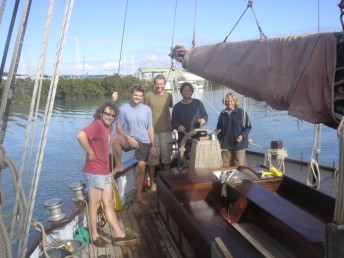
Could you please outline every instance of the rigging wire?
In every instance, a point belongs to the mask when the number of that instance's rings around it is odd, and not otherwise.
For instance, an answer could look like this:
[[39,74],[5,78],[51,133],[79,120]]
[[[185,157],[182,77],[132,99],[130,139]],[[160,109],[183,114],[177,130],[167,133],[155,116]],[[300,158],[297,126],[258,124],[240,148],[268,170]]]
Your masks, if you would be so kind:
[[192,43],[192,47],[194,47],[196,43],[195,44],[196,32],[196,27],[197,11],[197,0],[195,0],[195,4],[194,15],[194,23],[193,36]]
[[197,92],[200,97],[215,111],[219,116],[220,112],[220,111],[217,110],[204,96],[200,93],[196,87],[194,87],[195,92]]
[[3,14],[6,4],[6,0],[4,0],[1,2],[0,9],[0,24],[1,26],[2,17],[3,19]]
[[[178,70],[174,63],[174,59],[173,56],[170,56],[171,62],[171,66],[168,73],[167,77],[167,81],[170,76],[172,70],[174,73],[174,80],[171,88],[172,88],[174,94],[174,89],[177,88],[176,70]],[[173,51],[174,41],[175,29],[176,17],[178,1],[176,0],[175,3],[174,17],[172,33],[171,46],[170,50],[171,52]]]
[[37,126],[38,116],[39,112],[40,100],[44,69],[45,65],[47,52],[48,42],[50,31],[53,13],[55,0],[50,0],[48,12],[42,42],[36,74],[34,84],[31,102],[28,118],[28,124],[26,128],[26,131],[24,147],[22,154],[21,164],[20,169],[20,175],[22,175],[24,170],[24,163],[26,158],[26,154],[30,132],[33,127],[33,131],[31,134],[32,138],[31,139],[30,151],[29,152],[30,156],[28,159],[28,167],[26,175],[25,186],[25,194],[28,190],[28,187],[30,172],[34,143],[35,133]]
[[[5,135],[9,114],[9,107],[10,107],[15,85],[14,86],[15,75],[17,71],[21,51],[31,5],[32,1],[30,0],[26,0],[24,6],[20,22],[18,28],[17,36],[14,48],[10,67],[3,94],[0,113],[2,124],[1,123],[0,141],[2,145]],[[7,167],[10,171],[13,178],[15,202],[14,203],[11,226],[5,236],[2,232],[2,241],[5,237],[5,243],[13,243],[19,236],[23,228],[24,219],[23,215],[24,213],[24,207],[25,195],[22,190],[21,180],[15,163],[8,158],[4,157],[2,160],[1,170]],[[13,11],[10,25],[0,69],[0,84],[8,52],[8,50],[18,9],[19,1],[16,1]],[[5,256],[7,257],[12,257],[10,246],[7,245],[1,249],[6,253],[11,253]],[[0,227],[3,228],[3,221],[1,220]],[[5,6],[3,2],[1,8]],[[0,196],[2,197],[4,202],[4,196]],[[16,224],[16,228],[14,228],[14,224]]]
[[317,2],[317,13],[318,11],[317,15],[318,19],[317,18],[318,25],[317,23],[318,27],[318,34],[320,31],[319,27],[320,29],[320,4],[319,0]]
[[[177,3],[178,1],[176,0],[175,3],[174,19],[173,26],[172,34],[171,45],[170,51],[172,52],[173,50],[174,41],[175,27],[176,17],[177,7]],[[169,78],[171,71],[175,71],[176,69],[175,65],[174,64],[174,60],[172,56],[170,56],[171,64],[171,66],[168,73],[167,79]]]
[[120,54],[118,69],[117,74],[119,75],[120,68],[121,64],[122,53],[123,45],[124,37],[126,22],[127,12],[128,4],[128,0],[126,2],[125,14],[124,19],[124,21],[122,33],[121,45]]
[[[19,63],[19,57],[15,57],[16,51],[19,51],[19,55],[16,56],[20,56],[20,50],[22,46],[22,40],[17,39],[14,49],[13,57],[10,69],[8,75],[8,79],[6,80],[6,84],[2,94],[2,98],[0,110],[0,119],[1,123],[0,140],[0,144],[2,144],[4,139],[8,120],[9,106],[8,100],[11,99],[10,88],[13,87],[13,76],[16,72],[16,66],[12,63],[14,63],[16,59]],[[0,85],[2,78],[3,74],[9,47],[15,22],[19,4],[20,0],[16,0],[12,14],[11,22],[8,33],[1,63],[0,70]],[[20,23],[18,30],[18,38],[22,33],[25,34],[27,20]]]
[[238,20],[229,33],[225,38],[223,42],[226,42],[228,37],[229,37],[234,30],[236,26],[237,26],[241,19],[244,15],[248,9],[249,8],[252,6],[252,2],[253,1],[249,0],[247,5],[246,8],[242,14],[239,18]]
[[[12,37],[13,27],[14,27],[17,13],[20,0],[16,0],[15,5],[14,5],[12,14],[11,21],[7,36],[5,47],[3,53],[0,69],[0,85],[3,76],[4,68],[6,61],[7,56],[11,38]],[[6,2],[2,2],[2,5],[5,3]],[[0,6],[2,7],[0,8],[4,7],[6,6]]]
[[265,39],[267,38],[265,34],[263,32],[260,26],[257,18],[254,11],[252,6],[252,2],[251,1],[251,6],[250,6],[256,22],[256,24],[258,28],[260,35],[260,39]]
[[253,14],[260,34],[260,39],[265,39],[267,38],[265,34],[263,32],[260,26],[257,18],[255,13],[253,9],[253,1],[251,0],[249,0],[245,10],[244,11],[229,33],[225,38],[223,42],[226,42],[228,38],[234,30],[246,12],[250,7],[251,9]]
[[24,257],[27,249],[27,245],[30,226],[38,185],[42,164],[45,147],[47,139],[48,131],[51,119],[53,107],[57,89],[57,85],[59,80],[60,71],[66,38],[70,22],[70,19],[73,7],[74,0],[67,0],[66,3],[60,36],[59,38],[58,45],[54,67],[53,74],[50,85],[45,113],[45,117],[44,117],[40,141],[38,147],[38,152],[36,158],[36,163],[34,169],[34,176],[32,180],[32,185],[29,199],[29,203],[28,210],[25,222],[25,227],[23,236],[20,240],[19,246],[20,246],[18,257]]
[[[176,0],[175,3],[174,19],[173,24],[172,37],[171,42],[172,42],[170,50],[172,51],[170,52],[172,52],[174,44],[175,27],[176,20],[177,6],[178,1]],[[173,60],[172,56],[171,59],[172,60]]]

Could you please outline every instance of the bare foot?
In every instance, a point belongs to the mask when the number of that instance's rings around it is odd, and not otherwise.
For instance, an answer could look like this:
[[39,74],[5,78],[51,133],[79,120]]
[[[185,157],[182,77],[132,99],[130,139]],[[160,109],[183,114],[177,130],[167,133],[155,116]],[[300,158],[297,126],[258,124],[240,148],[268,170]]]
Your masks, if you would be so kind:
[[112,174],[113,177],[116,173],[124,171],[123,170],[123,166],[121,165],[116,166],[118,165],[116,165],[114,169],[113,169],[111,174]]
[[156,186],[156,185],[154,182],[152,185],[151,183],[150,189],[150,193],[153,193],[157,191]]
[[148,206],[149,204],[149,202],[141,196],[139,198],[137,195],[136,200],[139,204],[140,204],[144,206]]

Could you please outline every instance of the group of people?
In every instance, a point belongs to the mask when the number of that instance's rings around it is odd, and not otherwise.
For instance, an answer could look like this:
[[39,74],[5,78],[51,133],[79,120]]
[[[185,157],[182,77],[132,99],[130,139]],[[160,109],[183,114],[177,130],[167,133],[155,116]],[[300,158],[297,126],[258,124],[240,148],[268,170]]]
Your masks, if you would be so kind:
[[[122,159],[122,151],[135,150],[135,156],[137,160],[136,195],[136,202],[147,207],[148,202],[142,195],[146,166],[148,166],[150,178],[150,191],[156,191],[154,181],[156,165],[161,163],[166,171],[171,170],[172,156],[172,133],[173,129],[177,130],[179,143],[185,134],[206,124],[208,120],[208,113],[200,100],[192,98],[194,87],[188,82],[184,82],[179,89],[183,99],[173,106],[172,94],[165,90],[166,79],[163,75],[159,75],[154,78],[154,91],[146,94],[142,85],[134,85],[131,89],[131,101],[124,104],[118,109],[115,103],[118,97],[117,93],[112,94],[112,100],[107,101],[95,111],[93,123],[80,131],[77,136],[81,146],[86,152],[86,159],[83,171],[88,189],[90,231],[93,244],[99,247],[104,247],[110,244],[98,235],[97,231],[96,218],[99,205],[103,202],[106,216],[109,223],[113,228],[115,236],[113,244],[118,246],[134,242],[134,239],[129,239],[120,227],[113,206],[113,199],[112,176],[119,172],[123,171]],[[216,128],[221,145],[224,166],[236,166],[244,164],[245,156],[245,150],[248,146],[248,135],[251,129],[251,124],[247,113],[239,107],[238,97],[229,92],[223,100],[226,107],[219,116]],[[111,172],[109,168],[109,154],[112,150],[115,164]],[[115,121],[116,132],[112,133],[112,126]]]

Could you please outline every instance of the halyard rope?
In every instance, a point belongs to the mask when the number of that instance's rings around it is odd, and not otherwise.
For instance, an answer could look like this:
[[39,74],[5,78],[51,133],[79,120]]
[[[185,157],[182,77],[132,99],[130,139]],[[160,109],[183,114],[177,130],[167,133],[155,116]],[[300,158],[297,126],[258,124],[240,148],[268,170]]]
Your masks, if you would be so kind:
[[318,160],[318,156],[320,152],[320,148],[321,130],[321,125],[319,124],[315,124],[314,127],[314,140],[311,158],[308,168],[307,176],[306,181],[307,179],[307,185],[317,189],[319,189],[321,181],[320,168],[319,170]]
[[343,151],[344,145],[343,146],[344,140],[344,117],[343,117],[337,129],[337,135],[339,139],[339,169],[337,177],[337,181],[335,182],[336,186],[336,195],[335,197],[336,201],[334,215],[334,222],[338,224],[343,225],[344,223],[344,197],[343,199],[344,193],[344,178],[343,174],[344,168],[344,149]]
[[66,4],[58,46],[53,73],[53,74],[47,99],[47,104],[45,112],[45,116],[43,122],[41,137],[36,158],[36,162],[34,170],[34,176],[31,189],[28,209],[25,226],[24,235],[19,244],[20,249],[17,257],[24,257],[27,249],[27,244],[29,232],[33,209],[35,201],[42,164],[45,147],[51,118],[52,114],[57,87],[59,79],[60,69],[67,33],[69,26],[71,14],[73,6],[74,0],[67,0]]

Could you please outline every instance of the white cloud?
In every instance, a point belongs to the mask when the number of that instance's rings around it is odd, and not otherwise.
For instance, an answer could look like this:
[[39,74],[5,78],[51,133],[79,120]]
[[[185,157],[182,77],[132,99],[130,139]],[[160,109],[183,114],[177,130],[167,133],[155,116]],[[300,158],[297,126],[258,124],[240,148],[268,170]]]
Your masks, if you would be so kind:
[[160,59],[154,54],[149,55],[147,57],[147,61],[149,62],[153,61],[154,62],[158,61]]
[[81,64],[77,64],[79,65],[75,65],[75,69],[79,70],[88,71],[92,71],[96,69],[92,66],[88,64],[83,64],[85,65]]
[[102,67],[103,69],[108,70],[114,70],[118,68],[118,62],[107,62],[103,64]]

